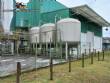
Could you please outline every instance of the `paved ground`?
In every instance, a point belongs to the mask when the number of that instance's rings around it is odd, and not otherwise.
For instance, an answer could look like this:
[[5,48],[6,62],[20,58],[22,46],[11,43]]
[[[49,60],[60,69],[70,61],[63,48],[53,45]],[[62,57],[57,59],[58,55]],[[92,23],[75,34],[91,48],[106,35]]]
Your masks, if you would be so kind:
[[[49,64],[49,59],[40,58],[33,56],[25,55],[27,56],[11,56],[7,57],[9,56],[1,57],[0,58],[0,77],[5,76],[12,74],[16,72],[16,64],[17,62],[21,62],[21,65],[22,71],[30,70],[34,68],[38,68],[48,66]],[[54,65],[55,64],[60,63],[65,61],[63,60],[53,60]]]

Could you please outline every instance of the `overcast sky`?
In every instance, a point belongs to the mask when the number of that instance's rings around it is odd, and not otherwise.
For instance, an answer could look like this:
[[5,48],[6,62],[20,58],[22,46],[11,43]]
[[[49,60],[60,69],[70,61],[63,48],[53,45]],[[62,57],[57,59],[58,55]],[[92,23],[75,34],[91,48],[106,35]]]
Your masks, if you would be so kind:
[[[101,16],[105,19],[110,22],[110,0],[56,0],[62,3],[68,7],[72,7],[84,4],[87,4],[93,9]],[[103,35],[104,37],[109,36],[110,38],[110,30],[108,27],[108,31],[105,30],[106,28],[107,27],[103,28]],[[15,0],[18,1],[27,3],[29,0]]]

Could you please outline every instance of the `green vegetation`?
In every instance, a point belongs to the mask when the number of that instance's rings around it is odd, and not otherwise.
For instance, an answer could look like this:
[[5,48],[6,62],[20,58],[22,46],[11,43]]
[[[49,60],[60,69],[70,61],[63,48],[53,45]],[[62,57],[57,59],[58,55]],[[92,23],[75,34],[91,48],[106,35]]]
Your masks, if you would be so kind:
[[[91,59],[90,58],[85,60],[85,66],[86,67],[82,68],[81,60],[73,62],[72,63],[72,69],[70,73],[68,71],[68,63],[60,65],[58,65],[54,66],[54,80],[52,81],[49,80],[49,68],[39,69],[36,71],[29,72],[27,73],[23,73],[21,76],[21,83],[110,83],[110,54],[106,53],[105,60],[106,61],[97,61],[97,57],[94,57],[94,64],[91,65],[91,61],[90,61]],[[9,77],[3,78],[0,79],[0,83],[17,83],[15,82],[16,78],[15,75]],[[100,58],[102,58],[102,55],[100,55]]]

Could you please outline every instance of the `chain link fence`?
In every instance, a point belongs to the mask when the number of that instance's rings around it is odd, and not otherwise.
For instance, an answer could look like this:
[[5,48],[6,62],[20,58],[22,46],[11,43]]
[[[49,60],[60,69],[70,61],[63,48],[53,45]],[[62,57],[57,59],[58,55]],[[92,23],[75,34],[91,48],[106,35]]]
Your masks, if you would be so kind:
[[[57,30],[49,30],[51,31],[46,31],[42,32],[40,31],[37,33],[23,33],[25,32],[19,33],[19,36],[17,40],[9,39],[1,40],[0,43],[0,77],[14,74],[16,71],[17,62],[20,62],[21,64],[21,68],[22,72],[35,69],[38,68],[49,66],[51,56],[53,60],[53,64],[58,64],[66,62],[68,62],[69,56],[71,57],[71,60],[77,60],[83,57],[80,55],[83,53],[85,53],[85,48],[86,50],[86,54],[89,55],[91,51],[92,52],[93,52],[93,48],[91,48],[91,46],[89,42],[74,43],[74,42],[69,44],[68,42],[68,49],[66,46],[66,42],[62,41],[62,38],[60,30],[56,31]],[[101,48],[95,50],[99,51]]]

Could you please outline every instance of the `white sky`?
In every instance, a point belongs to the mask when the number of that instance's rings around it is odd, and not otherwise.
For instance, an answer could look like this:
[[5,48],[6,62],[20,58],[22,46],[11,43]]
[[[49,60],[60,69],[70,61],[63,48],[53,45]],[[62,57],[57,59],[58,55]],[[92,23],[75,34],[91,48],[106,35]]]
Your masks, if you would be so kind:
[[[110,0],[56,0],[62,3],[68,7],[72,7],[84,4],[87,4],[93,9],[101,16],[109,22],[110,22]],[[104,27],[103,29],[103,35],[104,37],[109,36],[110,38],[110,29],[109,27],[107,32]],[[18,1],[27,3],[29,0],[15,0]]]
[[15,0],[18,2],[22,2],[26,3],[30,0]]

